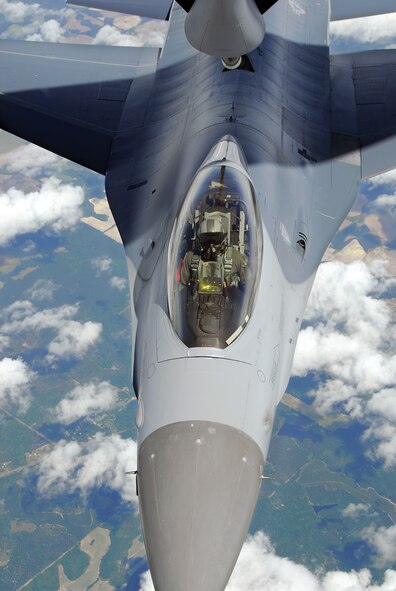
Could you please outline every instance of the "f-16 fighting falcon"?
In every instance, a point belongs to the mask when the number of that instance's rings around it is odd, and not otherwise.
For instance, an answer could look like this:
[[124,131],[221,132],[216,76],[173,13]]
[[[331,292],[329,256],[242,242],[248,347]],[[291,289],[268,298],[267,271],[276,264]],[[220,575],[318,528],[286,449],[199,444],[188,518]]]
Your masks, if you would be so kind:
[[330,55],[328,42],[330,21],[396,11],[396,2],[375,0],[128,0],[79,0],[80,5],[170,21],[164,50],[8,41],[0,41],[0,127],[104,175],[108,199],[125,247],[128,265],[134,349],[133,382],[137,398],[138,457],[137,480],[142,528],[154,586],[159,591],[224,591],[247,533],[263,476],[276,407],[285,392],[302,317],[318,265],[324,252],[355,199],[361,180],[396,166],[396,50]]

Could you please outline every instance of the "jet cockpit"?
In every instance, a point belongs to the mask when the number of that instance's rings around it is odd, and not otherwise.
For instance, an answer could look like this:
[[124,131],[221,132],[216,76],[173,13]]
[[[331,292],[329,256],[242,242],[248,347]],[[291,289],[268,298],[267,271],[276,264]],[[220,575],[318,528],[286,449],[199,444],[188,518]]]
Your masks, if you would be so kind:
[[260,227],[257,222],[256,205],[252,183],[243,167],[226,158],[216,162],[211,162],[200,169],[192,182],[175,222],[170,241],[168,261],[168,295],[170,318],[179,337],[189,347],[206,347],[225,348],[235,341],[248,322],[253,308],[261,264],[262,244]]

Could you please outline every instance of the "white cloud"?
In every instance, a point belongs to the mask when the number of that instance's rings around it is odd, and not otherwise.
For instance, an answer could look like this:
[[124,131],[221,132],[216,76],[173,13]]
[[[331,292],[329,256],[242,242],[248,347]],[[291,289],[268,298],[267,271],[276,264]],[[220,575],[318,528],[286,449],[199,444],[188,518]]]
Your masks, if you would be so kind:
[[[168,22],[151,21],[139,22],[134,21],[133,26],[129,28],[120,27],[115,24],[105,24],[98,32],[92,41],[93,44],[120,46],[142,46],[163,47],[164,45],[168,29]],[[120,20],[116,17],[115,23]]]
[[137,36],[123,33],[115,27],[107,24],[100,28],[100,29],[91,43],[100,45],[123,46],[132,46],[136,47],[144,45],[143,43]]
[[94,259],[92,259],[91,264],[94,269],[100,274],[105,273],[110,271],[112,267],[112,260],[110,257],[102,256],[103,257],[98,257]]
[[[344,403],[344,410],[351,413],[352,417],[362,417],[362,410],[361,401],[358,391],[354,385],[349,385],[338,379],[327,379],[323,382],[319,383],[318,387],[313,391],[308,393],[313,397],[316,410],[322,414],[328,414],[332,412],[335,405],[340,403]],[[337,366],[333,366],[332,370],[336,371]],[[343,357],[340,351],[340,359]]]
[[367,408],[370,412],[390,419],[396,423],[396,387],[390,388],[383,389],[375,393],[367,403]]
[[385,173],[370,178],[368,182],[373,186],[375,187],[379,185],[396,185],[396,168]]
[[27,176],[35,176],[42,175],[48,168],[52,171],[61,169],[65,165],[65,160],[51,152],[33,144],[27,144],[16,148],[4,154],[0,155],[0,165],[4,170],[4,172],[9,174],[22,173]]
[[34,283],[32,287],[27,290],[27,295],[32,299],[37,301],[48,300],[52,300],[55,290],[59,288],[50,280],[40,279]]
[[147,571],[141,575],[140,580],[140,584],[139,591],[155,591],[153,585],[150,571]]
[[[349,265],[339,262],[321,264],[306,311],[305,318],[315,324],[301,331],[297,346],[293,370],[295,375],[304,376],[310,371],[326,371],[332,379],[340,380],[344,385],[353,387],[361,392],[372,392],[379,388],[393,384],[396,379],[396,358],[393,354],[396,338],[391,311],[386,302],[375,297],[376,293],[381,293],[383,282],[376,274],[381,271],[381,267],[369,267],[359,260]],[[346,393],[351,394],[350,388]],[[342,384],[338,382],[337,387]]]
[[388,210],[396,206],[396,193],[392,193],[394,194],[384,194],[377,197],[373,203],[373,205],[381,208],[388,209]]
[[370,421],[370,426],[364,435],[364,440],[373,439],[379,442],[376,449],[369,454],[374,458],[384,460],[385,466],[389,468],[396,465],[396,388],[385,388],[375,393],[367,402],[366,409],[374,416]]
[[161,21],[151,20],[143,22],[140,26],[136,27],[135,31],[143,45],[155,47],[162,47],[164,46],[169,26],[169,21]]
[[37,310],[33,304],[26,300],[18,300],[3,310],[1,316],[5,321],[2,327],[2,331],[10,335],[27,331],[32,329],[36,331],[50,329],[58,329],[77,314],[79,308],[78,304],[61,306],[56,308],[50,308],[42,310]]
[[362,531],[362,536],[373,548],[376,555],[375,559],[376,565],[380,568],[384,567],[387,564],[392,564],[395,562],[396,552],[396,525],[393,525],[388,528],[384,527],[374,528],[373,526],[366,528]]
[[376,420],[372,421],[372,425],[366,430],[363,436],[363,440],[373,442],[375,443],[376,447],[368,450],[367,455],[370,457],[384,462],[385,468],[390,469],[396,465],[396,425],[384,418],[381,420]]
[[277,557],[267,536],[262,532],[258,532],[253,536],[248,538],[243,547],[236,566],[227,587],[227,591],[263,589],[285,589],[296,591],[316,591],[318,587],[316,577],[304,566],[297,564],[286,558]]
[[39,465],[37,486],[40,493],[45,496],[51,496],[66,492],[71,493],[78,492],[84,497],[97,487],[104,486],[119,492],[123,500],[127,502],[136,503],[137,499],[135,492],[135,481],[134,477],[125,473],[136,468],[136,442],[131,439],[122,439],[117,433],[107,437],[99,433],[87,442],[67,442],[63,440],[57,443],[51,451],[43,457]]
[[4,245],[19,235],[29,232],[35,232],[42,229],[47,228],[54,232],[58,232],[71,228],[76,225],[82,215],[81,206],[84,199],[84,193],[81,187],[66,184],[62,185],[60,180],[52,177],[43,182],[40,190],[25,194],[19,190],[12,188],[5,193],[0,194],[0,207],[2,214],[0,218],[0,245]]
[[117,388],[105,381],[98,383],[89,383],[78,386],[68,393],[66,397],[60,401],[54,410],[53,417],[55,421],[65,424],[69,424],[81,418],[90,417],[107,410],[114,406],[117,400]]
[[29,386],[31,382],[35,377],[35,373],[31,371],[27,364],[21,358],[15,359],[5,357],[0,362],[0,404],[14,407],[21,412],[25,412],[29,407],[31,400]]
[[396,13],[391,14],[379,15],[363,18],[351,19],[340,21],[335,21],[330,24],[330,34],[332,40],[355,41],[361,44],[365,43],[372,44],[382,42],[388,43],[395,39],[396,23]]
[[[19,38],[35,41],[63,41],[76,34],[73,30],[66,27],[68,17],[75,17],[77,8],[73,7],[68,8],[44,8],[37,3],[29,4],[21,1],[7,0],[0,0],[0,10],[4,18],[11,25],[3,33],[4,37]],[[94,44],[136,46],[148,45],[161,48],[164,44],[168,28],[168,22],[147,20],[143,21],[139,17],[129,16],[124,16],[114,13],[106,13],[106,20],[113,18],[112,22],[103,26],[92,40]],[[83,35],[90,35],[86,30]]]
[[354,518],[362,515],[363,514],[367,513],[368,509],[369,509],[369,505],[361,503],[356,504],[352,503],[349,504],[349,505],[342,510],[342,515],[346,517],[349,517]]
[[48,344],[48,353],[47,358],[49,362],[55,359],[60,359],[81,358],[87,351],[91,347],[97,342],[100,337],[102,330],[102,324],[89,321],[83,323],[73,320],[69,320],[61,326],[56,337]]
[[[331,311],[333,324],[342,322],[352,329],[361,328],[361,321],[365,322],[365,327],[369,327],[379,321],[382,326],[388,322],[389,314],[385,303],[373,298],[371,294],[382,294],[382,277],[383,269],[370,267],[361,261],[356,261],[348,265],[336,261],[323,264],[319,268],[307,309],[306,319],[327,319],[327,313]],[[363,306],[361,311],[356,307]]]
[[110,280],[110,286],[121,291],[125,289],[127,285],[127,283],[126,279],[118,276],[113,276]]
[[40,25],[38,34],[37,32],[27,37],[27,41],[37,41],[54,42],[58,42],[62,40],[65,33],[64,29],[56,19],[51,19],[46,21]]
[[[249,536],[243,547],[237,563],[225,591],[394,591],[396,587],[396,571],[392,570],[386,571],[383,584],[377,585],[372,582],[372,575],[368,569],[363,569],[359,572],[353,571],[349,572],[333,571],[323,574],[312,573],[309,569],[286,558],[277,556],[267,536],[262,532],[258,532],[253,536]],[[140,591],[154,591],[150,573],[146,572],[141,578]]]
[[34,16],[37,12],[41,10],[40,5],[36,3],[32,4],[25,3],[21,1],[9,0],[0,0],[0,11],[3,16],[6,20],[14,23],[18,23],[23,21],[30,17]]
[[[66,23],[68,18],[74,13],[74,9],[62,7],[46,8],[36,3],[31,4],[26,2],[10,0],[0,0],[0,11],[5,21],[9,23],[9,27],[2,32],[3,38],[12,38],[36,40],[41,41],[46,40],[48,41],[59,40],[59,34],[63,26],[58,22]],[[53,20],[56,24],[54,26]]]
[[309,393],[314,399],[314,404],[321,413],[325,414],[333,411],[335,405],[341,405],[343,410],[369,427],[365,434],[365,439],[375,446],[372,450],[368,447],[368,455],[383,461],[388,468],[396,463],[396,399],[394,387],[396,380],[396,327],[391,307],[381,297],[391,285],[386,267],[376,262],[369,266],[359,260],[349,265],[339,262],[324,263],[320,266],[304,318],[312,324],[301,331],[297,345],[293,369],[294,375],[305,376],[311,371],[327,375],[315,390]]
[[56,336],[49,342],[47,360],[51,362],[58,358],[80,358],[99,340],[102,330],[102,324],[89,321],[83,323],[73,319],[79,310],[78,304],[38,310],[31,302],[18,300],[3,310],[1,315],[4,322],[1,327],[1,333],[10,336],[28,331],[56,330]]

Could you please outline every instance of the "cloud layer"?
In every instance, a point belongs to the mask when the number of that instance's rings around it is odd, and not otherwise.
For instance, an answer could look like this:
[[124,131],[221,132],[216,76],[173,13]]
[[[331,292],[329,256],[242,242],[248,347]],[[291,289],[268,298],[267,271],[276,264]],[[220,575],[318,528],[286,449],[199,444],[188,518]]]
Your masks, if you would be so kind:
[[21,1],[7,0],[0,0],[0,10],[4,18],[8,21],[15,23],[21,22],[37,14],[41,9],[40,5],[36,3],[29,4]]
[[369,505],[361,503],[353,504],[355,503],[350,503],[342,511],[342,515],[345,517],[349,517],[354,518],[361,516],[361,515],[366,513],[369,509]]
[[48,350],[47,361],[58,359],[82,358],[93,345],[100,339],[103,324],[90,321],[80,322],[74,319],[79,310],[78,304],[50,308],[39,310],[28,300],[18,300],[3,310],[1,317],[3,322],[0,326],[0,333],[9,337],[31,331],[35,332],[47,330],[56,331],[55,337],[48,343]]
[[112,267],[112,260],[110,257],[106,256],[100,256],[102,257],[97,257],[91,260],[91,264],[92,266],[96,271],[98,275],[105,273],[110,272],[110,271]]
[[29,297],[35,301],[52,300],[54,292],[60,287],[50,280],[40,279],[35,282],[26,292]]
[[386,468],[396,464],[396,391],[394,387],[396,380],[396,328],[391,307],[383,297],[394,284],[394,279],[389,277],[385,264],[376,262],[369,266],[360,261],[347,265],[340,262],[329,262],[320,266],[304,318],[310,323],[299,335],[292,373],[297,376],[305,376],[309,373],[326,374],[316,389],[310,392],[317,410],[325,414],[334,411],[335,405],[341,405],[344,411],[365,424],[371,423],[364,437],[373,444],[371,456],[384,461]]
[[396,13],[391,14],[379,15],[363,18],[351,19],[340,21],[331,22],[330,28],[331,40],[337,40],[342,39],[343,41],[356,42],[360,44],[390,43],[395,39],[396,23]]
[[0,360],[0,404],[8,408],[13,408],[20,412],[25,412],[28,408],[31,402],[30,388],[30,384],[36,375],[21,358],[15,359],[6,357]]
[[137,36],[133,36],[122,32],[117,28],[111,25],[107,24],[100,28],[93,40],[93,44],[103,45],[118,46],[126,46],[135,47],[142,46],[143,42]]
[[39,32],[33,34],[28,36],[26,40],[30,41],[60,42],[63,38],[65,34],[65,29],[61,26],[59,22],[54,19],[49,19],[41,24],[39,27]]
[[66,441],[62,440],[56,444],[52,450],[44,456],[39,466],[37,487],[40,494],[50,497],[62,493],[72,493],[77,492],[84,496],[88,495],[94,488],[105,486],[119,493],[124,501],[132,503],[137,503],[134,477],[125,473],[136,468],[136,442],[131,439],[123,439],[117,434],[108,436],[98,433],[88,442]]
[[[102,257],[97,257],[91,260],[91,266],[95,269],[97,276],[111,273],[113,265],[113,262],[111,258],[107,256],[100,256]],[[127,286],[127,282],[125,278],[118,276],[113,276],[109,279],[109,283],[111,287],[120,291],[125,290]]]
[[[392,570],[386,571],[383,583],[379,585],[372,583],[372,575],[368,569],[364,569],[359,572],[352,571],[348,572],[334,571],[324,574],[314,574],[305,567],[286,558],[277,556],[267,536],[262,532],[258,532],[253,536],[249,536],[243,547],[234,571],[225,591],[394,591],[396,587],[396,571]],[[150,573],[146,572],[141,579],[140,591],[154,591]]]
[[372,526],[364,529],[362,533],[363,538],[372,546],[375,554],[375,563],[378,568],[382,568],[388,564],[394,564],[396,555],[396,524],[387,528],[383,526],[378,528]]
[[81,187],[67,184],[63,185],[59,179],[53,177],[44,180],[40,190],[28,193],[12,188],[0,195],[0,209],[2,213],[0,219],[0,245],[3,246],[19,235],[30,232],[36,232],[44,228],[49,229],[54,232],[58,232],[71,228],[76,225],[82,215],[81,206],[84,200],[84,193]]
[[[121,15],[114,13],[103,13],[77,7],[65,7],[64,2],[54,2],[53,8],[47,8],[37,3],[31,4],[18,0],[0,0],[0,10],[3,18],[9,26],[3,33],[6,37],[10,37],[35,41],[66,42],[77,35],[79,42],[107,45],[141,46],[146,45],[157,47],[163,46],[169,24],[161,21],[152,21],[144,20],[138,17]],[[92,17],[93,26],[91,30],[84,26],[79,34],[79,27],[76,23],[75,16],[82,11],[87,18]],[[104,23],[97,31],[98,19]]]
[[382,174],[376,176],[369,179],[368,182],[370,185],[375,187],[379,185],[387,185],[391,187],[395,185],[396,185],[396,169],[394,169]]
[[67,20],[74,14],[74,10],[61,2],[55,2],[51,8],[41,6],[40,3],[30,3],[19,0],[0,0],[0,10],[3,18],[9,26],[2,32],[5,37],[24,39],[28,39],[36,41],[56,41],[63,40],[63,32],[62,25],[67,23]]
[[125,278],[117,276],[114,276],[110,278],[110,286],[121,291],[123,291],[127,286],[127,282]]
[[100,337],[102,330],[102,324],[89,321],[83,323],[73,320],[69,320],[59,327],[58,333],[54,339],[48,344],[48,360],[61,359],[79,358],[83,357],[90,347],[94,345]]
[[117,389],[107,381],[97,383],[89,383],[77,386],[73,390],[69,392],[65,398],[61,400],[54,410],[53,417],[55,421],[65,424],[69,424],[81,418],[86,418],[94,416],[113,407],[117,400]]
[[0,154],[0,165],[6,174],[16,174],[21,173],[26,176],[36,177],[43,174],[46,169],[50,166],[52,171],[60,169],[64,167],[66,161],[55,154],[51,152],[33,144],[27,144],[18,147],[4,154]]

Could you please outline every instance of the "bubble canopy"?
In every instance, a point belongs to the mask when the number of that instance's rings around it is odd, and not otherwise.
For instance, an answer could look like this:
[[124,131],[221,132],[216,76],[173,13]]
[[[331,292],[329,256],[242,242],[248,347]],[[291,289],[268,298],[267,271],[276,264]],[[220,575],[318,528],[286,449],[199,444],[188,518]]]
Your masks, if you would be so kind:
[[253,309],[261,267],[262,243],[260,225],[257,220],[256,205],[253,186],[246,171],[246,164],[242,153],[235,140],[223,139],[215,146],[194,178],[175,221],[170,240],[168,255],[168,299],[170,318],[178,336],[189,347],[213,347],[223,349],[235,341],[247,325]]

